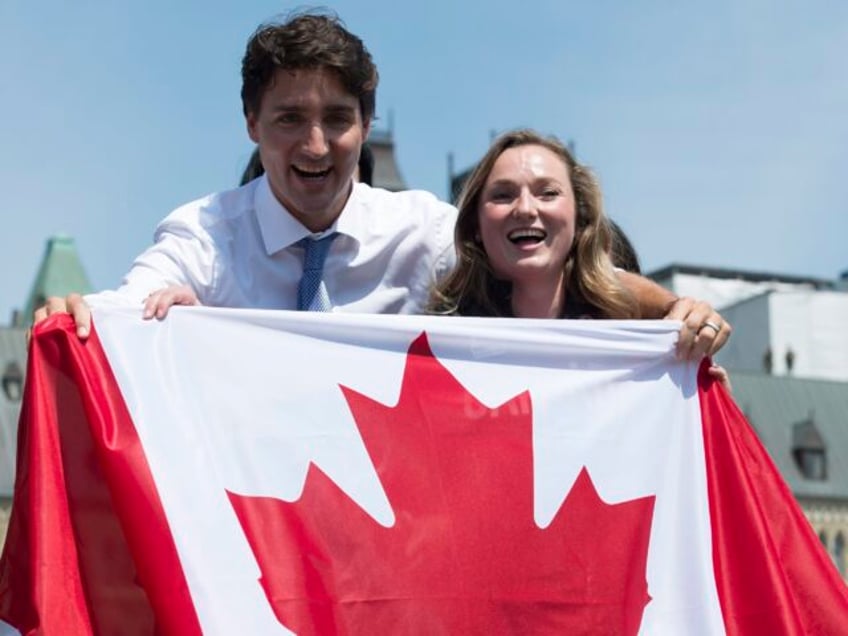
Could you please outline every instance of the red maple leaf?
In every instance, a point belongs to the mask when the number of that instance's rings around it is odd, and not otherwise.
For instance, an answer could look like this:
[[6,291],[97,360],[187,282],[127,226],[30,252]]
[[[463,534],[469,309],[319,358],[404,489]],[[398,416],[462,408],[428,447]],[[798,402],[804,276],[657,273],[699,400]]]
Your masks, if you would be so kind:
[[309,468],[301,498],[295,502],[228,494],[262,572],[261,583],[279,621],[297,634],[460,634],[551,633],[636,634],[649,599],[645,572],[654,496],[608,506],[600,500],[585,467],[551,524],[543,530],[534,523],[530,395],[526,391],[494,410],[481,405],[434,357],[423,333],[410,347],[398,406],[389,407],[342,387],[395,516],[394,526],[384,528],[352,501],[314,464]]

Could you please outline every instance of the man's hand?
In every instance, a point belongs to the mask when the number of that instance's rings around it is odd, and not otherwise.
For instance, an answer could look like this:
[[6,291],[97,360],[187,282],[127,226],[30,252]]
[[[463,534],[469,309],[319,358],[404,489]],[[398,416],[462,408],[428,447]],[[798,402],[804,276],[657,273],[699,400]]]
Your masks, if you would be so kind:
[[708,303],[690,298],[679,298],[671,305],[665,319],[683,321],[677,345],[677,354],[680,359],[699,360],[705,356],[715,354],[727,341],[732,331],[730,326]]
[[699,360],[706,355],[712,355],[725,344],[731,333],[731,327],[723,319],[708,303],[690,298],[676,298],[674,294],[651,280],[629,272],[617,271],[616,273],[620,281],[637,300],[642,318],[662,318],[683,321],[677,346],[677,354],[680,359]]
[[155,291],[150,294],[144,303],[143,318],[147,320],[154,318],[161,320],[165,318],[171,306],[176,305],[200,305],[199,301],[194,291],[188,286],[172,286]]
[[33,319],[34,325],[41,322],[51,315],[57,313],[68,313],[72,315],[75,323],[77,336],[81,339],[87,339],[91,330],[91,312],[89,307],[80,294],[76,293],[71,293],[66,298],[56,297],[50,297],[43,306],[35,310]]

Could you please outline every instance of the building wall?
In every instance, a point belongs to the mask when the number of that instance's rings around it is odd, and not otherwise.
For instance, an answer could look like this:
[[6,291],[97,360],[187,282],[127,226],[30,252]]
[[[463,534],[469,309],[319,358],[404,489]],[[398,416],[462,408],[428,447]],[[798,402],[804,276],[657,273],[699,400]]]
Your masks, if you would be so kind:
[[732,371],[747,371],[760,372],[764,370],[763,359],[765,353],[771,345],[770,322],[770,307],[767,295],[760,295],[721,310],[722,315],[733,327],[733,333],[725,346],[715,356],[716,361]]
[[[772,375],[791,375],[795,377],[831,380],[843,382],[848,381],[848,331],[844,328],[848,321],[848,293],[832,291],[796,291],[766,293],[723,308],[721,313],[733,327],[733,335],[725,346],[716,356],[716,361],[733,371],[764,371],[763,358],[768,349],[772,352]],[[786,357],[790,349],[794,355],[793,370],[789,370]]]
[[840,381],[848,381],[848,333],[845,328],[848,323],[848,293],[832,291],[794,291],[769,295],[771,319],[772,349],[780,354],[775,356],[775,374],[787,373],[784,353],[790,349],[795,353],[792,375],[799,377],[812,377]]
[[26,369],[26,333],[24,329],[0,327],[0,381],[0,418],[0,497],[11,497],[14,482],[17,434],[17,428],[21,405],[21,384],[17,382],[15,391],[10,394],[7,389],[12,388],[5,383],[13,365],[22,376]]
[[5,541],[11,504],[11,499],[0,497],[0,546],[2,546]]
[[[848,583],[848,503],[844,502],[810,501],[801,501],[802,508],[809,521],[830,555],[843,579]],[[837,537],[841,534],[844,541],[841,554],[837,547]]]

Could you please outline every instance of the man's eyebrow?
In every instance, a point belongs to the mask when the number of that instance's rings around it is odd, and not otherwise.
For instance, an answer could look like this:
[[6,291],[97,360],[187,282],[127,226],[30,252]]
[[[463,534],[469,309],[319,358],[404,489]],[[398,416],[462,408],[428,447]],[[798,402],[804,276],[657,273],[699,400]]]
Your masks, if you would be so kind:
[[274,112],[293,111],[297,111],[305,109],[297,104],[292,104],[280,103],[272,106],[271,110]]
[[[309,107],[298,103],[279,103],[272,106],[271,109],[273,112],[296,111],[304,111],[309,109]],[[324,107],[324,112],[348,112],[355,111],[358,106],[353,104],[343,104],[330,104]]]
[[325,111],[345,111],[343,112],[355,111],[359,105],[352,104],[341,103],[339,104],[331,104],[326,106]]

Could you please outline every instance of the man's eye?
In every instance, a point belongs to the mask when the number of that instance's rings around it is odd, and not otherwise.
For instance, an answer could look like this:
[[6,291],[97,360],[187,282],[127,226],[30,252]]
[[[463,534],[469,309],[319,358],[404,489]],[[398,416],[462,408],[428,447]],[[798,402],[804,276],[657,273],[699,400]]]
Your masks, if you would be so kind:
[[551,200],[556,198],[562,194],[560,190],[553,188],[547,188],[542,191],[541,196],[544,200]]
[[353,119],[349,114],[342,113],[327,115],[326,121],[327,125],[334,127],[347,127],[352,123]]
[[283,113],[278,116],[276,120],[278,124],[288,125],[298,123],[301,119],[299,115],[295,113]]

